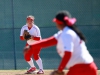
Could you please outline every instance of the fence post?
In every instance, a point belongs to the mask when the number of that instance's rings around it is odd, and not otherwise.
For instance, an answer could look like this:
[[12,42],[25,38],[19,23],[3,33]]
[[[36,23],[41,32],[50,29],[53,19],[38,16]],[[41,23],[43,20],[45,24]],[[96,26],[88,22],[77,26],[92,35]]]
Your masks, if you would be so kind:
[[16,70],[17,69],[16,66],[16,56],[15,43],[15,37],[14,24],[14,11],[13,0],[11,1],[12,3],[11,2],[12,8],[12,19],[13,31],[13,41],[14,53],[14,69]]

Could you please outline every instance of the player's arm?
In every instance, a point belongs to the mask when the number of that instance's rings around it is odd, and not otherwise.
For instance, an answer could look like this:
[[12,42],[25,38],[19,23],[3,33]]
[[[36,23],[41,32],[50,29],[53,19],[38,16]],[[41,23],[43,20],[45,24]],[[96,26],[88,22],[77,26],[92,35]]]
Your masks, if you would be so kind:
[[62,38],[63,46],[64,51],[64,55],[60,64],[58,68],[58,71],[62,71],[64,69],[72,55],[73,49],[73,39],[71,35],[70,34],[66,34],[68,35],[64,35]]
[[66,51],[64,53],[64,57],[63,57],[61,62],[58,68],[58,71],[61,72],[62,72],[62,71],[66,66],[66,65],[71,57],[72,56],[72,52]]
[[20,40],[25,40],[23,36],[20,36]]
[[32,36],[32,39],[38,41],[42,38],[41,37],[40,29],[37,27],[35,30],[34,35],[36,36]]
[[23,36],[23,32],[24,32],[23,28],[21,28],[20,35],[20,40],[25,40]]
[[72,53],[68,51],[65,51],[64,53],[64,57],[63,57],[61,62],[57,70],[54,70],[53,73],[52,71],[50,75],[65,75],[64,71],[63,70],[71,57]]
[[30,45],[34,48],[42,47],[43,48],[56,45],[57,43],[57,41],[53,35],[52,37],[51,37],[44,39],[41,40],[36,42],[32,45]]
[[23,35],[24,31],[24,30],[22,26],[20,33],[20,40],[25,40]]

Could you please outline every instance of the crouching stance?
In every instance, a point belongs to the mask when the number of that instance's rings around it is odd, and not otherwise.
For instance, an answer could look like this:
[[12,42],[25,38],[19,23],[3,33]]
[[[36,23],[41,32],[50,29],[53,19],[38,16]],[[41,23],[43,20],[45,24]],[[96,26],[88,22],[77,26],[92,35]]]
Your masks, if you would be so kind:
[[[40,29],[39,30],[38,25],[37,27],[34,23],[34,16],[31,16],[31,15],[27,17],[26,20],[27,21],[26,25],[25,25],[21,28],[20,39],[22,40],[26,40],[24,41],[29,40],[26,38],[31,38],[32,42],[35,42],[41,40]],[[43,70],[43,66],[42,61],[39,55],[41,48],[42,47],[35,48],[37,49],[32,50],[31,46],[29,49],[31,50],[27,51],[29,50],[24,50],[23,53],[24,53],[24,57],[26,61],[30,66],[30,68],[26,73],[26,74],[30,74],[34,72],[35,70],[36,72],[36,68],[33,61],[32,57],[32,55],[34,59],[39,67],[39,72],[38,70],[37,74],[44,74]],[[27,47],[30,45],[26,43],[26,47]]]

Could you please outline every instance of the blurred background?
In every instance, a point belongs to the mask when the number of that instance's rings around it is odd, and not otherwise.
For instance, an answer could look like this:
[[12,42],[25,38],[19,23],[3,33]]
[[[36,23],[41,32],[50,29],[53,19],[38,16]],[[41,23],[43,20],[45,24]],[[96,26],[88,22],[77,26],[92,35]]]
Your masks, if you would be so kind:
[[[26,18],[28,15],[32,15],[35,16],[35,24],[40,27],[42,38],[46,38],[53,35],[58,31],[55,26],[55,25],[52,21],[52,20],[55,16],[56,13],[61,10],[68,10],[72,15],[72,17],[76,17],[77,19],[77,24],[76,22],[77,27],[81,30],[87,39],[86,45],[91,55],[93,56],[94,60],[98,67],[99,70],[100,68],[100,0],[0,0],[0,69],[25,69],[29,66],[24,59],[23,54],[23,48],[25,45],[25,41],[21,41],[19,38],[20,32],[21,27],[26,24]],[[51,47],[43,49],[42,50],[40,55],[43,61],[44,69],[56,69],[58,66],[60,62],[61,58],[57,54],[55,46],[53,47]],[[37,64],[34,62],[37,67],[38,68]]]

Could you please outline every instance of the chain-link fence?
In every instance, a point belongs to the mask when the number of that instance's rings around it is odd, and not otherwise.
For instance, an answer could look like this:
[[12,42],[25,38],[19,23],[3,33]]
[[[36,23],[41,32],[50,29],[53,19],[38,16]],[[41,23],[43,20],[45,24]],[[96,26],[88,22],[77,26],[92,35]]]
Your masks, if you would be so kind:
[[[100,63],[99,65],[100,59],[100,37],[100,9],[99,11],[100,4],[100,0],[74,0],[76,1],[70,0],[0,0],[0,10],[1,8],[0,15],[0,36],[1,34],[0,41],[0,69],[25,69],[30,66],[25,62],[23,55],[22,50],[25,44],[25,41],[21,41],[19,38],[20,32],[21,27],[26,23],[26,16],[29,15],[34,15],[35,17],[35,22],[40,28],[42,36],[42,38],[45,38],[51,36],[58,31],[55,26],[52,22],[52,20],[54,17],[57,11],[62,10],[68,10],[72,15],[72,16],[77,18],[77,23],[76,23],[79,29],[83,32],[87,39],[87,40],[86,44],[89,51],[93,57],[99,69],[100,69]],[[52,69],[57,68],[57,67],[59,64],[61,58],[57,54],[55,46],[53,47],[42,49],[41,54],[40,54],[43,61],[44,69]],[[36,66],[36,63],[35,64]]]

